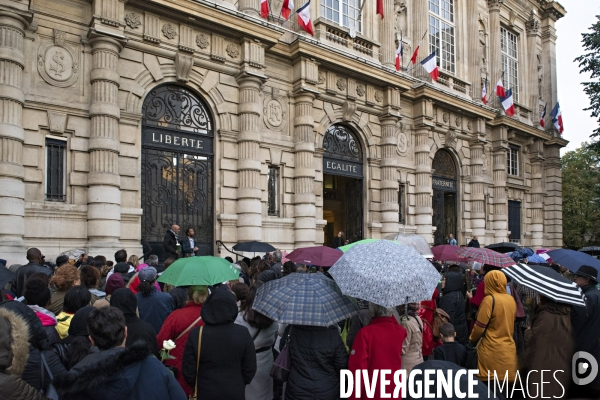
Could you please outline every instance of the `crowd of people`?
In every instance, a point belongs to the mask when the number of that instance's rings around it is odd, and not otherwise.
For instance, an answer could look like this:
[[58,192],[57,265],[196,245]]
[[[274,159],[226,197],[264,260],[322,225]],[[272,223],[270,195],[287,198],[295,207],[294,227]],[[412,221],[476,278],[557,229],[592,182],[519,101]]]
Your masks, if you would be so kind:
[[[440,283],[428,300],[389,308],[357,299],[359,311],[350,319],[328,327],[281,324],[253,309],[258,289],[265,283],[292,274],[313,272],[311,267],[283,260],[279,250],[263,257],[245,258],[234,263],[241,273],[239,279],[214,286],[175,287],[157,282],[157,277],[181,255],[191,256],[199,249],[191,239],[182,251],[174,228],[164,240],[172,256],[160,264],[157,256],[150,256],[143,262],[121,249],[114,254],[114,262],[103,256],[57,257],[55,265],[46,263],[41,251],[33,247],[27,251],[27,264],[10,266],[16,277],[1,288],[0,319],[0,399],[22,400],[61,399],[174,399],[273,400],[338,399],[340,395],[340,370],[413,369],[428,360],[448,361],[461,368],[469,368],[471,348],[476,343],[478,376],[486,385],[495,372],[507,375],[510,385],[527,384],[531,391],[545,381],[544,396],[559,398],[600,398],[600,378],[585,386],[573,385],[571,378],[571,360],[575,351],[586,351],[600,360],[600,300],[597,271],[589,266],[570,272],[551,265],[574,281],[586,296],[587,307],[573,307],[556,302],[509,281],[499,268],[484,264],[481,271],[431,261],[440,273]],[[273,362],[287,345],[292,362],[288,380],[284,384],[270,377]],[[542,370],[558,371],[553,381],[538,373]],[[345,243],[340,232],[337,245]],[[329,277],[326,267],[317,269]],[[503,391],[511,398],[510,386]],[[530,373],[528,379],[517,379]]]

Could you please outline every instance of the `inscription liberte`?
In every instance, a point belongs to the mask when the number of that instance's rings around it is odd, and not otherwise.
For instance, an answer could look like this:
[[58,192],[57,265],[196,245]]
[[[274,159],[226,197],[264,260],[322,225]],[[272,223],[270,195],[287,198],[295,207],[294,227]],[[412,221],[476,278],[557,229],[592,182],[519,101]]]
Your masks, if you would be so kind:
[[326,168],[332,170],[336,170],[344,172],[349,172],[358,173],[357,166],[330,161],[326,161]]
[[193,148],[198,149],[203,149],[203,144],[202,140],[198,139],[187,138],[168,134],[158,133],[152,132],[152,142],[157,143],[162,143],[177,146]]

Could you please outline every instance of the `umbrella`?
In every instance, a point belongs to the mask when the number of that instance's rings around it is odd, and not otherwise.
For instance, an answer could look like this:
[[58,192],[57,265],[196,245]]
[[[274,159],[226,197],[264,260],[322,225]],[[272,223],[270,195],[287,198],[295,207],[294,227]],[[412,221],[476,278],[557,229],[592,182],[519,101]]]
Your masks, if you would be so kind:
[[264,253],[271,252],[277,249],[270,244],[258,241],[250,241],[248,242],[242,242],[235,245],[233,247],[234,250],[244,252],[253,252]]
[[429,300],[440,279],[440,275],[430,262],[425,259],[414,248],[401,245],[396,242],[387,240],[379,240],[375,242],[356,245],[345,253],[333,266],[329,271],[344,294],[369,301],[385,307],[391,307],[410,302]]
[[556,249],[548,252],[547,254],[551,257],[553,261],[563,266],[569,270],[573,272],[578,270],[582,265],[587,265],[592,267],[600,271],[600,261],[594,257],[591,256],[583,252],[567,249]]
[[308,274],[293,273],[280,279],[269,281],[258,288],[254,302],[253,309],[281,323],[301,325],[320,326],[331,326],[354,315],[357,311],[357,307],[346,297],[341,292],[336,282],[326,277],[322,273]]
[[210,256],[194,256],[196,257],[181,258],[177,260],[166,269],[157,280],[160,282],[170,284],[174,286],[207,285],[209,286],[239,278],[239,272],[233,265],[223,258]]
[[359,241],[351,243],[350,243],[346,245],[338,247],[338,250],[340,250],[344,253],[348,251],[348,250],[356,245],[361,244],[369,243],[377,241],[381,239],[364,239]]
[[502,242],[500,243],[492,244],[485,247],[487,248],[495,251],[501,253],[505,253],[513,251],[520,248],[517,243],[506,242]]
[[13,281],[13,280],[16,276],[16,274],[4,266],[0,265],[0,289],[4,288],[8,283]]
[[547,260],[541,256],[537,254],[533,254],[533,255],[526,257],[530,265],[532,263],[537,264],[548,264]]
[[578,251],[583,252],[592,256],[595,256],[600,255],[600,247],[598,246],[592,246],[588,247],[584,247],[579,249]]
[[522,264],[519,264],[502,269],[506,275],[519,283],[556,302],[585,307],[585,302],[580,289],[572,282],[551,268],[544,266]]
[[514,255],[519,254],[523,257],[529,257],[535,254],[535,252],[530,248],[524,247],[520,247],[516,249],[513,252]]
[[439,245],[435,246],[431,249],[435,259],[441,261],[447,261],[466,262],[467,260],[463,257],[458,256],[457,251],[461,247],[454,245]]
[[515,261],[505,254],[500,253],[486,248],[460,248],[457,252],[458,255],[479,263],[484,264],[492,265],[497,267],[504,268],[515,264]]
[[313,247],[301,248],[295,250],[287,255],[287,259],[299,263],[308,264],[328,267],[333,265],[342,255],[341,251],[325,246],[317,246]]
[[406,246],[414,247],[423,257],[428,258],[433,258],[432,250],[427,242],[421,235],[400,233],[398,234],[393,234],[384,238],[390,240],[394,240]]

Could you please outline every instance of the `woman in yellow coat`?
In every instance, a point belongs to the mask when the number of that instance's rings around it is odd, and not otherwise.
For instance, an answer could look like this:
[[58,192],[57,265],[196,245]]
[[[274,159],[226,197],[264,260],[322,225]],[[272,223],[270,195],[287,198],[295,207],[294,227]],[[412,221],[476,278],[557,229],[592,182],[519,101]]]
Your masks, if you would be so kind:
[[[508,371],[508,381],[511,383],[515,381],[518,368],[516,346],[513,338],[516,309],[516,304],[513,298],[506,291],[507,279],[503,272],[497,271],[491,271],[484,277],[485,291],[485,297],[480,305],[476,321],[469,339],[473,343],[482,338],[477,349],[479,374],[478,378],[487,384],[489,375],[490,387],[493,383],[495,370],[499,381],[501,385]],[[481,337],[487,325],[487,330],[483,338]]]

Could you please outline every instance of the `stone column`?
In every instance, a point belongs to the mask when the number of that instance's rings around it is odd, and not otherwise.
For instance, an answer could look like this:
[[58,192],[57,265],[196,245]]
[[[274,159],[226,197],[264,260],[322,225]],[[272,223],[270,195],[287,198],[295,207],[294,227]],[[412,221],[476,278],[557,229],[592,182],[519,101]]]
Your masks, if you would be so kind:
[[[542,21],[541,26],[543,78],[542,83],[542,97],[548,106],[547,110],[548,115],[556,103],[558,98],[557,93],[557,80],[556,57],[556,42],[557,38],[555,25],[556,21],[564,15],[564,10],[555,2],[547,5],[548,9],[542,14]],[[551,122],[546,123],[546,130],[557,131]],[[558,135],[558,131],[554,134]]]
[[531,179],[531,202],[530,207],[532,212],[530,230],[532,234],[531,247],[543,247],[544,230],[543,200],[545,194],[542,185],[543,173],[544,149],[543,140],[536,140],[531,147],[530,151]]
[[380,19],[380,41],[382,45],[380,50],[381,54],[381,61],[382,65],[391,68],[395,68],[395,59],[396,47],[394,29],[394,17],[395,13],[394,6],[394,0],[383,0],[384,12],[385,19],[381,19],[377,14],[377,19]]
[[506,128],[502,127],[497,127],[493,133],[493,151],[492,155],[493,161],[492,171],[493,177],[493,191],[494,197],[493,201],[494,209],[494,221],[493,225],[494,235],[494,242],[502,242],[508,240],[508,206],[506,192],[507,168],[507,151],[508,147],[506,139]]
[[239,125],[238,148],[238,171],[237,210],[238,217],[237,226],[238,242],[245,241],[262,240],[262,217],[260,173],[261,165],[259,144],[261,140],[259,128],[259,120],[262,113],[260,90],[262,83],[262,79],[254,75],[243,73],[237,79],[239,86]]
[[[474,101],[481,103],[481,63],[482,57],[487,57],[481,51],[479,31],[480,27],[479,18],[474,18],[477,14],[478,8],[477,2],[466,2],[468,8],[467,13],[469,16],[466,20],[468,37],[467,39],[468,43],[467,66],[468,68],[467,73],[468,79],[471,83],[471,96]],[[489,91],[489,83],[488,85],[488,93]]]
[[22,89],[22,77],[24,65],[23,43],[25,34],[24,29],[28,26],[28,22],[16,13],[0,11],[0,69],[2,73],[0,77],[0,106],[2,111],[0,115],[0,253],[10,264],[25,261],[26,247],[23,239],[24,235],[24,217],[25,211],[24,200],[25,194],[23,156],[24,131],[22,120],[22,112],[24,101],[24,93]]
[[539,35],[539,22],[533,10],[530,15],[529,19],[526,23],[527,43],[527,58],[528,62],[527,77],[524,96],[521,97],[526,106],[533,110],[532,120],[535,126],[539,126],[539,103],[538,76],[537,42]]
[[[424,33],[428,30],[429,26],[428,22],[429,18],[428,4],[428,0],[415,0],[409,9],[412,9],[412,27],[413,25],[411,40],[412,48],[412,52],[414,52],[422,38]],[[420,44],[419,55],[417,59],[417,65],[410,64],[409,68],[413,68],[413,75],[418,78],[430,82],[432,81],[430,76],[422,66],[418,65],[419,62],[430,54],[429,43],[429,31]],[[406,57],[410,58],[413,55],[409,53]]]
[[433,243],[432,226],[432,173],[431,166],[432,160],[430,156],[430,143],[432,132],[430,127],[427,126],[423,127],[418,127],[415,132],[415,163],[416,167],[415,172],[416,224],[417,228],[416,233],[424,237],[428,243]]
[[380,116],[381,130],[381,162],[380,166],[381,172],[381,202],[380,207],[382,228],[381,229],[382,237],[399,232],[399,213],[398,194],[399,186],[397,174],[398,162],[396,153],[397,149],[397,145],[396,124],[399,116],[389,113]]
[[[488,0],[489,16],[489,64],[490,82],[488,92],[495,92],[495,86],[502,73],[501,35],[500,32],[500,11],[504,0]],[[499,99],[494,93],[491,96],[493,100],[488,103],[488,105],[502,109],[501,103]]]
[[475,141],[470,143],[471,169],[471,221],[472,235],[477,236],[482,239],[485,237],[486,217],[484,204],[485,202],[483,168],[484,142],[480,140]]
[[88,177],[88,253],[93,254],[111,254],[121,247],[119,243],[121,222],[121,203],[119,166],[120,143],[119,130],[120,110],[118,104],[118,91],[120,77],[118,73],[118,63],[121,44],[112,38],[99,36],[91,39],[90,43],[92,47],[92,62],[91,81],[92,99],[90,107],[91,128],[89,144],[90,160],[90,169]]
[[545,162],[545,178],[543,181],[545,185],[544,189],[545,193],[543,209],[544,219],[544,232],[546,239],[543,244],[543,247],[555,247],[559,248],[563,246],[563,225],[562,221],[563,217],[562,210],[562,178],[560,154],[560,150],[564,145],[553,141],[546,142],[544,146]]
[[[238,6],[238,10],[244,13],[255,16],[260,16],[260,0],[239,0]],[[270,4],[275,4],[272,2],[270,2]],[[296,5],[299,7],[302,5]],[[273,12],[273,10],[270,11]]]
[[314,179],[315,175],[314,162],[315,145],[314,124],[312,113],[313,102],[315,97],[313,93],[303,91],[296,94],[295,99],[295,116],[294,121],[295,153],[294,186],[295,244],[295,248],[314,246],[316,239],[316,197],[314,193]]

